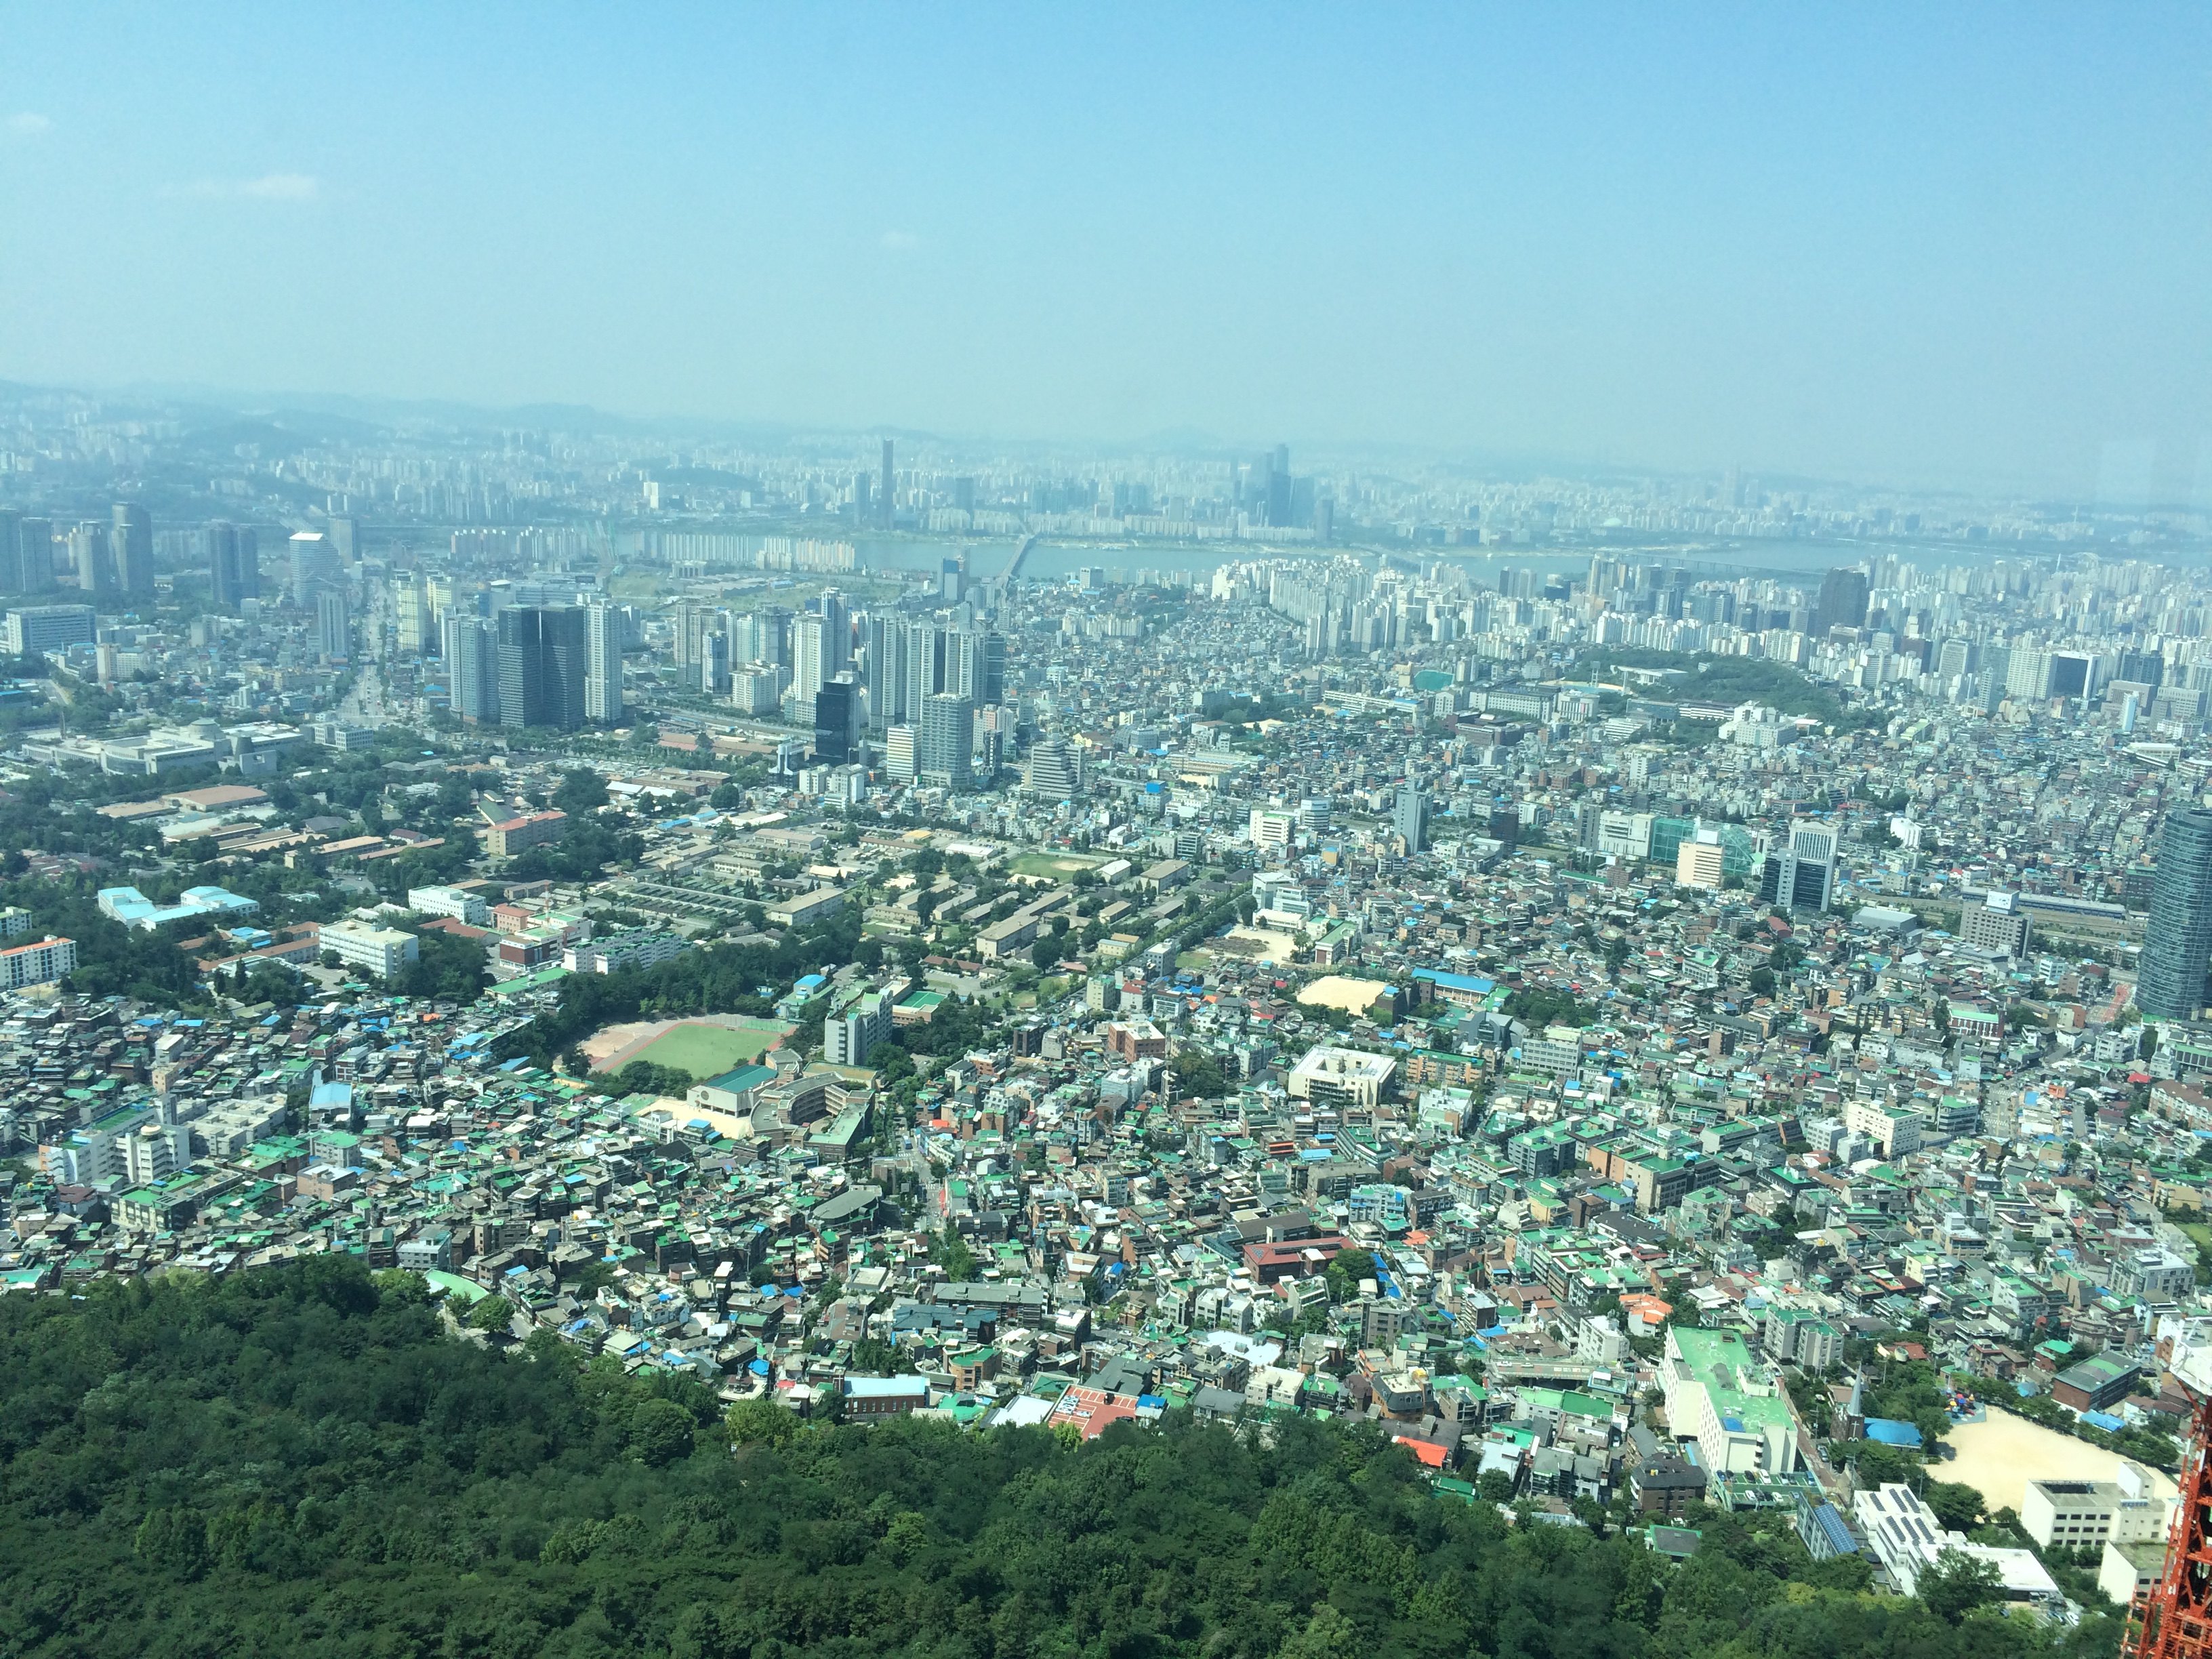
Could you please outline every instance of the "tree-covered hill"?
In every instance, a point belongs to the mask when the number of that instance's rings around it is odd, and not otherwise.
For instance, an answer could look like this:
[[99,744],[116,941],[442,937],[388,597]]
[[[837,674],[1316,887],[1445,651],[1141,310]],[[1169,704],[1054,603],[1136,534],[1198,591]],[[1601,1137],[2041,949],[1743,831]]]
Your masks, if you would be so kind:
[[684,1656],[1495,1656],[1937,1659],[2111,1650],[2108,1623],[2051,1638],[1985,1611],[1946,1620],[1916,1602],[1821,1587],[1850,1577],[1812,1567],[1784,1525],[1715,1524],[1701,1555],[1676,1568],[1629,1538],[1529,1523],[1432,1495],[1411,1458],[1373,1431],[1292,1422],[1265,1449],[1227,1429],[1172,1419],[1158,1431],[1124,1425],[1079,1448],[1037,1429],[966,1435],[934,1423],[804,1429],[775,1408],[742,1410],[728,1429],[705,1388],[584,1365],[550,1335],[503,1355],[445,1334],[417,1281],[331,1259],[223,1279],[94,1287],[83,1297],[0,1301],[0,1651],[9,1655]]

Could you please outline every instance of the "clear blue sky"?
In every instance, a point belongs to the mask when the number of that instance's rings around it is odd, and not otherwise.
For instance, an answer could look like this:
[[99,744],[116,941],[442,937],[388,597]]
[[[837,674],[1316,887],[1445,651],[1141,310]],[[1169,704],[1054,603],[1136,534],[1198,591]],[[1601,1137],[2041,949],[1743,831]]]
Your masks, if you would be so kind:
[[1243,441],[1382,441],[1641,465],[2094,487],[2099,469],[2154,446],[2160,478],[2188,491],[2212,423],[2212,7],[987,7],[147,6],[0,3],[0,377],[106,386],[142,382],[453,398],[1008,436],[1120,439],[1191,427]]

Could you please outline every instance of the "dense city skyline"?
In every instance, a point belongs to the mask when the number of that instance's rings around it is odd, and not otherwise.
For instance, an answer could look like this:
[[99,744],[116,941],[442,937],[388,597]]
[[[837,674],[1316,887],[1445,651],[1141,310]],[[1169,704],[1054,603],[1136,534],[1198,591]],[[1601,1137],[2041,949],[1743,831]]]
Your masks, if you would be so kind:
[[[1115,442],[1178,428],[1323,447],[1374,442],[1663,470],[1720,466],[1883,481],[2026,486],[2082,499],[2212,498],[2203,196],[2191,111],[2209,48],[2200,11],[2007,12],[2002,27],[1905,9],[1822,16],[1408,14],[1389,30],[1327,13],[1097,14],[944,25],[863,9],[828,26],[773,16],[634,19],[613,34],[585,21],[486,13],[467,23],[403,8],[366,25],[238,11],[222,20],[18,9],[0,76],[0,186],[14,218],[70,257],[10,262],[0,300],[20,325],[0,346],[0,374],[47,383],[204,385],[516,404],[586,403],[625,413]],[[303,100],[258,97],[265,84],[316,88]]]
[[2212,1659],[2212,12],[2177,8],[522,9],[1,5],[0,647],[0,1649],[15,1655],[514,1656],[516,1659]]

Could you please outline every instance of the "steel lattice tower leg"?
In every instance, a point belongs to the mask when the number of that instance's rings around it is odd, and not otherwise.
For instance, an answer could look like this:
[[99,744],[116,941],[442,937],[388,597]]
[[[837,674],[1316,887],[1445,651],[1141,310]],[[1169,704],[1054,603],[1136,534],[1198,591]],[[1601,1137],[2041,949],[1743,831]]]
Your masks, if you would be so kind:
[[2196,1413],[2179,1487],[2179,1498],[2160,1578],[2138,1604],[2140,1624],[2130,1651],[2138,1659],[2212,1659],[2212,1393],[2198,1398],[2191,1390]]

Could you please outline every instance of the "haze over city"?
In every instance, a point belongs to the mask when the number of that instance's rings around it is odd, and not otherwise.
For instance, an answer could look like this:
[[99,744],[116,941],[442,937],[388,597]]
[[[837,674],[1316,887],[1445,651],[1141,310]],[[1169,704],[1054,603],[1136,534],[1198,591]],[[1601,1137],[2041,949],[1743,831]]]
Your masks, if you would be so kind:
[[623,414],[1113,443],[1182,433],[1235,444],[1389,445],[1492,460],[1766,472],[2185,504],[2212,489],[2207,190],[2201,100],[2212,37],[2203,9],[1404,9],[1382,15],[1316,8],[697,10],[623,15],[522,9],[15,7],[0,58],[0,198],[22,254],[0,270],[0,376],[45,384],[447,400],[480,407],[586,403]]
[[201,1659],[2212,1659],[2212,325],[2205,280],[2212,14],[2179,8],[33,8],[0,0],[0,1646],[4,1656]]

